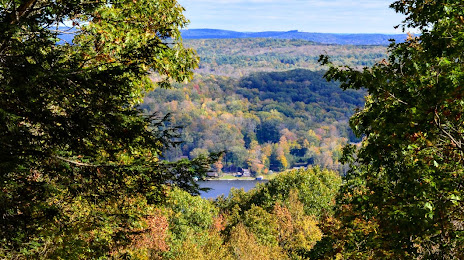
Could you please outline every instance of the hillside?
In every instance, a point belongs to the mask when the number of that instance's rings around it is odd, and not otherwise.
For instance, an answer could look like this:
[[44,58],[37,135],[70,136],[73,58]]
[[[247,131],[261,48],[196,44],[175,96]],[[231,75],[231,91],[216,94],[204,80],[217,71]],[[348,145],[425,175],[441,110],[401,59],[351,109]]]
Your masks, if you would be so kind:
[[320,54],[328,54],[336,64],[343,64],[358,68],[370,66],[386,57],[387,47],[383,46],[332,45],[330,44],[320,44],[304,40],[290,39],[246,38],[237,38],[233,39],[207,39],[185,40],[185,45],[196,50],[201,60],[199,69],[195,71],[205,75],[210,74],[227,76],[237,78],[248,75],[254,72],[260,72],[283,71],[294,69],[309,69],[314,71],[324,69],[318,62]]
[[183,39],[208,39],[253,38],[263,38],[286,39],[297,39],[310,41],[319,43],[328,44],[353,45],[389,45],[391,38],[398,42],[402,42],[406,39],[407,35],[403,34],[342,34],[324,33],[304,32],[300,32],[296,30],[290,31],[276,31],[254,32],[239,32],[226,30],[212,29],[190,29],[186,30],[181,30]]
[[193,81],[186,84],[175,84],[172,89],[157,89],[148,95],[142,108],[147,113],[158,111],[164,114],[169,112],[172,116],[172,124],[183,126],[182,135],[184,143],[164,154],[164,158],[173,161],[186,157],[193,158],[209,152],[226,151],[226,155],[215,166],[215,171],[235,171],[239,168],[248,168],[255,174],[265,174],[270,170],[279,171],[299,166],[318,165],[344,173],[347,167],[340,164],[341,148],[348,142],[355,143],[361,141],[353,136],[348,124],[348,120],[355,110],[364,104],[364,91],[342,91],[337,82],[328,82],[323,78],[324,68],[318,64],[320,54],[328,54],[336,64],[347,64],[356,68],[370,66],[386,57],[387,48],[383,46],[366,46],[321,44],[304,40],[292,39],[246,38],[225,39],[196,39],[184,40],[187,46],[196,49],[200,59],[200,66]]
[[347,121],[356,108],[362,106],[364,99],[363,91],[342,91],[335,82],[326,82],[322,77],[323,73],[300,69],[283,72],[266,72],[254,73],[239,79],[212,75],[203,76],[198,74],[192,83],[175,85],[173,89],[157,89],[148,95],[142,108],[147,112],[159,111],[172,114],[172,124],[185,126],[182,132],[183,144],[165,154],[165,159],[174,160],[184,157],[193,158],[208,152],[227,151],[223,160],[216,165],[216,170],[233,171],[239,167],[251,169],[253,173],[262,174],[270,170],[279,171],[296,166],[316,164],[342,172],[346,169],[339,163],[341,147],[346,143],[357,141],[349,129]]

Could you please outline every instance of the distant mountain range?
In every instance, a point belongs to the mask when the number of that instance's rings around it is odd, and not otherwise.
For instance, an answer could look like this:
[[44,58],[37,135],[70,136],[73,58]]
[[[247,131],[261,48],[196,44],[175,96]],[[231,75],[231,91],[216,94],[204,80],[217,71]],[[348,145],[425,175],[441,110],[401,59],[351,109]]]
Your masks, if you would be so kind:
[[[345,34],[323,33],[300,32],[296,30],[288,31],[276,31],[254,32],[240,32],[227,30],[213,29],[190,29],[181,31],[183,39],[222,39],[245,38],[262,38],[285,39],[299,39],[318,43],[327,44],[352,45],[390,45],[390,39],[394,39],[397,42],[402,42],[407,38],[407,34]],[[60,34],[59,38],[62,40],[58,44],[65,42],[72,42],[74,29],[72,28],[61,27],[61,29],[68,32],[64,34]]]
[[328,44],[353,45],[390,45],[390,39],[393,39],[397,42],[402,42],[407,38],[407,34],[345,34],[323,33],[300,32],[296,30],[290,31],[276,31],[254,32],[240,32],[216,29],[190,29],[186,30],[181,30],[183,39],[213,39],[236,38],[264,38],[287,39],[300,39],[319,43]]

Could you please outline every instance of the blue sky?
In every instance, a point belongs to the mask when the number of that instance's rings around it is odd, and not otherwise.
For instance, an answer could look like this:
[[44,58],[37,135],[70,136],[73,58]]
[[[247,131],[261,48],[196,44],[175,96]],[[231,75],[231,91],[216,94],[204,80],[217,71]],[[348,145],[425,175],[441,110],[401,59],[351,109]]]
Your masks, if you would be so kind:
[[191,22],[188,29],[209,28],[251,32],[262,31],[280,31],[297,30],[305,32],[344,33],[401,33],[400,29],[396,30],[392,27],[401,23],[404,17],[388,7],[394,0],[177,0],[186,10],[185,15]]

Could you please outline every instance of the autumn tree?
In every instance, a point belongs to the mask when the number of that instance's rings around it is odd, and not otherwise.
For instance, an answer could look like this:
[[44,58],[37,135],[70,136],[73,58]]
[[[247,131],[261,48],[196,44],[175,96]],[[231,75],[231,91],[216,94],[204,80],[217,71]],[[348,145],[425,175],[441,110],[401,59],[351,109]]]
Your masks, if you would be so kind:
[[[338,216],[341,221],[341,230],[352,230],[334,241],[335,251],[341,252],[346,258],[431,259],[459,259],[463,257],[464,193],[464,151],[463,147],[464,137],[464,98],[462,85],[464,81],[464,34],[464,6],[462,1],[434,1],[408,0],[394,2],[391,7],[406,16],[402,29],[412,28],[419,31],[418,36],[411,36],[404,42],[390,45],[389,58],[361,71],[346,67],[338,68],[332,65],[325,77],[341,81],[344,89],[366,88],[368,92],[364,108],[352,117],[351,126],[358,137],[365,136],[360,149],[351,146],[345,147],[345,157],[351,164],[352,169],[347,176],[338,204]],[[326,57],[322,57],[322,61],[330,65]],[[365,227],[357,230],[356,225]]]
[[[13,0],[0,2],[0,147],[0,258],[96,258],[118,253],[120,248],[131,243],[131,231],[137,231],[140,224],[150,219],[150,205],[164,197],[163,184],[176,185],[193,193],[197,191],[193,176],[202,173],[210,162],[201,157],[192,162],[166,163],[159,159],[165,149],[178,142],[176,130],[164,116],[142,115],[138,108],[144,94],[157,86],[166,88],[173,81],[184,81],[190,78],[198,60],[193,51],[183,47],[179,29],[188,22],[182,14],[183,9],[176,1],[164,0],[150,1],[146,0],[68,1]],[[60,41],[65,35],[72,33],[72,42]],[[62,29],[64,23],[74,27]]]
[[280,246],[286,250],[288,255],[290,255],[294,258],[298,259],[298,256],[305,256],[322,237],[322,232],[317,226],[318,223],[315,217],[304,213],[304,205],[298,200],[298,191],[295,189],[290,191],[288,198],[284,203],[276,203],[274,206],[273,213],[277,223],[278,234],[277,238]]
[[266,260],[275,259],[289,259],[282,251],[279,247],[275,246],[266,245],[260,244],[257,240],[256,236],[251,232],[241,223],[234,227],[231,233],[229,241],[227,245],[229,249],[232,253],[233,259],[241,259],[245,260],[260,259]]

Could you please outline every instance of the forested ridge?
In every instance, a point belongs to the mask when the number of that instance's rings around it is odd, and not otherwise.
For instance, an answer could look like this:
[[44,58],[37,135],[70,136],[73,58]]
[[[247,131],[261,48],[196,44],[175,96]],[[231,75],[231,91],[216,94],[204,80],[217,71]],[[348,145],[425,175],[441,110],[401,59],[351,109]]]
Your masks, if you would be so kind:
[[200,60],[199,68],[195,70],[198,73],[219,75],[239,78],[247,75],[253,72],[262,72],[285,71],[295,69],[307,69],[315,71],[325,69],[318,61],[320,54],[326,54],[331,56],[333,62],[339,65],[348,65],[352,67],[360,69],[366,66],[371,66],[386,57],[387,47],[376,45],[372,46],[360,45],[348,45],[324,44],[298,39],[242,38],[235,38],[231,39],[193,39],[185,40],[186,45],[196,50]]
[[303,40],[282,39],[248,38],[246,39],[209,39],[187,40],[186,45],[195,48],[200,58],[199,68],[195,70],[196,74],[191,83],[174,85],[173,89],[156,89],[146,97],[142,108],[147,112],[158,111],[171,114],[173,124],[183,126],[182,137],[184,143],[174,149],[168,150],[165,158],[172,161],[187,157],[192,158],[211,152],[226,151],[224,157],[215,165],[214,170],[218,172],[234,172],[241,168],[250,168],[253,174],[266,174],[269,170],[280,171],[294,167],[317,165],[330,168],[342,173],[348,169],[340,163],[341,149],[347,143],[359,142],[361,138],[356,138],[349,127],[348,120],[353,113],[364,104],[364,92],[360,90],[341,91],[337,82],[328,82],[323,78],[324,68],[318,61],[320,53],[330,54],[336,64],[348,64],[357,68],[374,64],[386,57],[386,46],[325,45]]
[[[401,0],[393,2],[390,7],[405,16],[400,28],[419,32],[417,36],[411,35],[403,42],[392,42],[385,56],[383,47],[347,47],[321,45],[299,40],[247,39],[192,40],[188,46],[211,44],[222,48],[194,50],[183,45],[180,30],[187,25],[183,7],[171,0],[42,1],[38,0],[0,1],[0,256],[4,259],[458,259],[464,259],[464,112],[464,6],[462,1]],[[248,192],[234,189],[229,196],[206,201],[199,196],[198,180],[204,180],[209,172],[229,169],[246,165],[255,173],[266,174],[269,169],[283,170],[267,182]],[[72,24],[72,42],[62,42],[60,25]],[[298,59],[302,52],[321,48],[335,51],[322,53],[315,64],[314,53]],[[350,53],[361,54],[363,60],[360,64]],[[304,168],[284,170],[298,164],[309,166]],[[273,57],[271,46],[277,46],[276,53]],[[347,50],[337,57],[339,48]]]
[[304,40],[327,44],[356,45],[383,45],[387,46],[389,44],[389,40],[393,39],[398,42],[402,42],[407,38],[407,34],[348,34],[318,33],[304,32],[300,32],[296,30],[286,31],[275,31],[253,32],[240,32],[216,29],[190,29],[186,30],[181,30],[184,39],[214,39],[260,38],[285,39],[291,39]]
[[183,144],[174,149],[169,150],[166,154],[167,159],[174,161],[186,156],[192,158],[211,152],[226,151],[225,155],[216,166],[215,171],[235,172],[239,168],[250,168],[253,174],[265,174],[270,170],[279,171],[298,166],[318,165],[342,172],[346,169],[339,162],[342,147],[349,142],[359,142],[348,127],[348,120],[355,110],[363,105],[365,92],[353,90],[343,91],[336,82],[328,82],[323,79],[324,72],[315,72],[300,69],[283,72],[266,72],[256,73],[239,79],[210,75],[197,75],[190,84],[176,84],[172,89],[158,89],[148,94],[142,107],[146,112],[157,111],[171,114],[173,124],[183,126],[182,135]]

